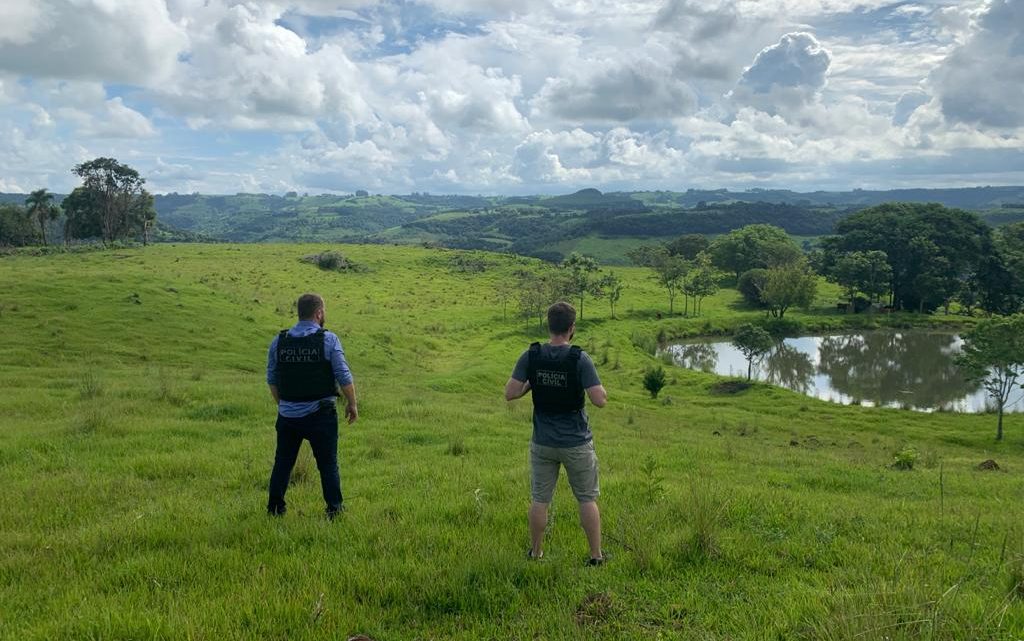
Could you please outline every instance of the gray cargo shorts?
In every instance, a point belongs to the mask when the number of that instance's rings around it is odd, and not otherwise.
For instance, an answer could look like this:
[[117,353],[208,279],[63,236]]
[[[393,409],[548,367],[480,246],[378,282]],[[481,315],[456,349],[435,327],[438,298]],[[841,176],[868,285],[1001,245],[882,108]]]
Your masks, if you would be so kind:
[[551,502],[559,474],[560,465],[565,467],[569,483],[575,497],[581,503],[595,501],[600,494],[598,472],[598,461],[592,440],[585,444],[576,447],[560,448],[545,446],[530,442],[531,492],[533,502],[546,504]]

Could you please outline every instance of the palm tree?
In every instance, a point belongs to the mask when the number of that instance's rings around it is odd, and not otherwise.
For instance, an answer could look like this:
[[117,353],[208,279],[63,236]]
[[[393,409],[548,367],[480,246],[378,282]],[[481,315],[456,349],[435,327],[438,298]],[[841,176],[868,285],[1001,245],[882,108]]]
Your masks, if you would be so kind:
[[54,194],[49,193],[45,188],[31,192],[25,203],[29,215],[38,223],[42,240],[44,247],[47,243],[46,234],[47,223],[58,218],[59,210],[53,203]]

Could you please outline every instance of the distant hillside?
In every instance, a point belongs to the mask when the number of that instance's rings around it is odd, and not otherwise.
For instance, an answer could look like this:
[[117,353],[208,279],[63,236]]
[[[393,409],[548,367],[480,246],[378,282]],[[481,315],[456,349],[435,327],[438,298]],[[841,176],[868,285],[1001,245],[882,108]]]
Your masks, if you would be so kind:
[[[990,224],[1001,225],[1024,220],[1024,187],[983,187],[964,189],[920,189],[887,191],[799,192],[784,190],[704,190],[603,193],[593,187],[562,196],[493,197],[425,194],[393,195],[276,195],[258,194],[210,195],[173,193],[155,196],[160,224],[183,233],[167,233],[176,238],[209,238],[239,242],[341,241],[436,245],[449,247],[506,251],[556,260],[572,251],[585,251],[609,262],[621,262],[630,246],[689,233],[716,235],[752,223],[774,224],[807,241],[831,233],[837,221],[859,209],[889,201],[932,202],[979,212]],[[24,194],[0,194],[0,202],[24,202]]]

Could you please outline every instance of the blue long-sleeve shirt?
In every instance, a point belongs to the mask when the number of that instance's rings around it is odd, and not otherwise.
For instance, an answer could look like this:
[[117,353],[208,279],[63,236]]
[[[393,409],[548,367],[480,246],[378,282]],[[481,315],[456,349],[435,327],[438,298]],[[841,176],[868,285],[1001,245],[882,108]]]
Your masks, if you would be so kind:
[[[353,383],[353,377],[346,360],[340,339],[333,333],[325,330],[324,341],[325,352],[329,357],[334,375],[339,386],[343,387]],[[289,418],[296,418],[309,415],[319,410],[321,402],[336,402],[333,396],[318,401],[300,402],[287,401],[281,400],[278,405],[279,413],[283,416]],[[268,385],[277,385],[276,371],[277,363],[277,348],[278,338],[276,335],[269,347],[266,378]],[[301,337],[313,334],[320,330],[320,326],[314,321],[301,320],[289,330],[288,335],[295,337]]]

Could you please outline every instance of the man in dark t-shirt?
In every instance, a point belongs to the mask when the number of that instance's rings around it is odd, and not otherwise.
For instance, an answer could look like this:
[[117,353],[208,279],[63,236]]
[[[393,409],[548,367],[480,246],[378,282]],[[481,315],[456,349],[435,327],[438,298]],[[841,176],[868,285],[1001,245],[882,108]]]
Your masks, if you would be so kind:
[[599,494],[598,464],[588,417],[584,407],[587,396],[596,407],[605,407],[607,395],[589,355],[571,343],[575,329],[576,310],[569,303],[560,302],[551,306],[547,313],[551,341],[543,345],[535,343],[520,356],[505,389],[506,401],[515,400],[532,391],[533,407],[533,433],[530,449],[532,503],[529,512],[531,543],[527,558],[536,559],[542,557],[542,545],[548,510],[561,467],[565,467],[570,486],[579,504],[580,519],[590,547],[589,565],[602,565],[600,514],[596,501]]

